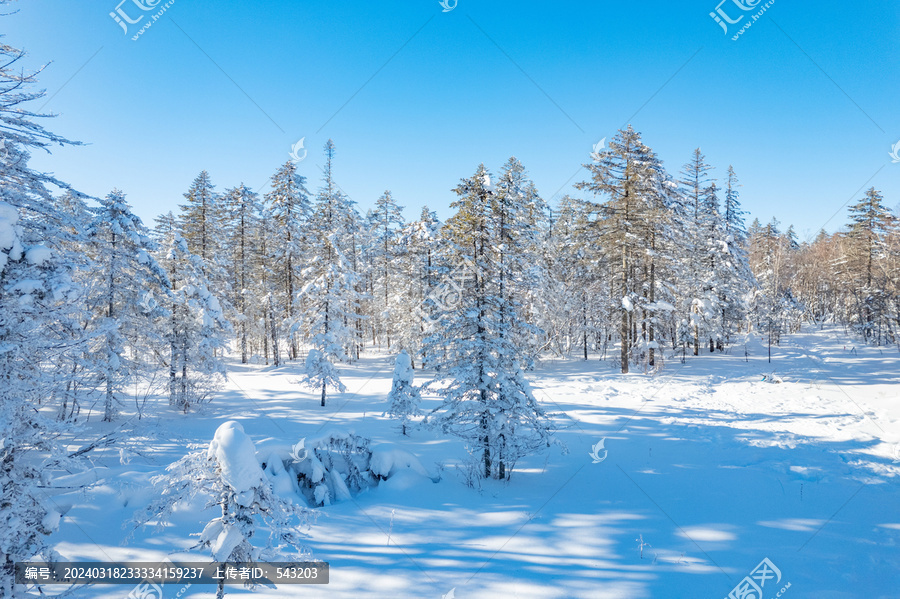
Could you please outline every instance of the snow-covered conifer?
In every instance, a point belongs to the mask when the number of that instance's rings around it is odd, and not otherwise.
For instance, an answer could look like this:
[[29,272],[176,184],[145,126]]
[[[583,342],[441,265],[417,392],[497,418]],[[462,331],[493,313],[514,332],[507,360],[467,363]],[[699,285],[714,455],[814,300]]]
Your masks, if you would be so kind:
[[293,161],[286,161],[271,178],[271,190],[265,196],[268,215],[271,220],[270,234],[265,238],[274,293],[271,299],[278,307],[277,323],[273,323],[283,334],[286,340],[290,360],[298,357],[298,341],[296,331],[296,323],[298,318],[297,295],[303,284],[303,271],[310,241],[307,231],[312,210],[305,178],[297,172],[297,164]]
[[[454,300],[444,303],[425,347],[437,374],[431,386],[442,398],[442,403],[425,418],[428,423],[467,441],[484,477],[507,478],[520,457],[548,448],[552,440],[552,424],[525,381],[520,364],[531,360],[531,339],[541,332],[522,318],[522,308],[517,298],[500,285],[501,281],[514,282],[513,270],[521,266],[513,246],[502,248],[509,239],[504,231],[504,222],[528,222],[510,214],[522,207],[509,198],[510,202],[498,202],[497,191],[486,168],[481,164],[473,176],[462,180],[455,191],[460,198],[451,205],[458,211],[445,225],[445,234],[457,259],[448,276],[454,276]],[[499,257],[507,251],[504,262]]]
[[218,350],[225,347],[232,328],[224,315],[218,298],[210,292],[203,270],[203,260],[188,251],[186,241],[176,232],[159,260],[167,275],[170,285],[167,308],[169,312],[165,335],[169,348],[169,395],[170,405],[186,413],[192,405],[202,402],[223,381],[225,374],[224,362],[218,355]]
[[343,390],[334,362],[349,359],[349,355],[357,348],[358,336],[357,322],[359,318],[359,293],[356,287],[357,278],[352,261],[352,255],[355,250],[349,235],[353,219],[353,208],[334,182],[332,168],[335,145],[330,140],[326,145],[326,163],[323,187],[317,195],[310,233],[310,245],[309,266],[302,275],[308,282],[298,295],[299,302],[303,310],[295,328],[303,331],[309,343],[317,352],[310,351],[307,361],[307,372],[301,383],[321,391],[321,406],[325,405],[327,387]]
[[133,214],[121,191],[114,190],[99,201],[99,207],[92,209],[94,218],[88,232],[88,248],[93,257],[92,272],[93,278],[88,296],[88,306],[91,315],[88,331],[97,330],[102,340],[92,353],[93,366],[101,379],[105,421],[113,420],[126,386],[134,377],[145,374],[157,364],[146,361],[146,352],[136,350],[156,344],[159,333],[159,320],[166,315],[157,298],[163,298],[168,291],[169,280],[151,253],[157,248],[150,238],[150,233],[137,216]]
[[32,111],[29,105],[45,93],[30,91],[36,80],[33,73],[24,72],[20,63],[24,53],[8,45],[0,43],[0,141],[5,149],[0,164],[0,523],[0,596],[13,596],[13,563],[34,557],[53,558],[47,537],[59,524],[60,512],[47,500],[41,471],[48,467],[73,468],[73,463],[56,439],[70,428],[68,422],[51,422],[40,409],[40,403],[65,395],[66,384],[74,382],[70,364],[87,349],[87,340],[82,329],[83,291],[73,278],[73,271],[81,259],[72,254],[74,237],[81,224],[51,196],[51,188],[70,190],[68,185],[29,166],[30,152],[74,143],[45,129],[37,120],[46,116]]
[[391,390],[388,396],[389,408],[387,412],[389,416],[400,420],[401,434],[406,435],[410,418],[421,413],[418,406],[420,399],[420,392],[414,385],[414,372],[409,354],[404,349],[396,357]]
[[251,296],[253,291],[255,242],[257,240],[256,229],[258,225],[261,207],[257,194],[242,184],[226,191],[223,198],[223,206],[226,216],[228,234],[224,244],[227,255],[226,261],[229,275],[231,295],[230,304],[234,307],[236,324],[237,342],[242,364],[249,361],[249,341],[261,311]]

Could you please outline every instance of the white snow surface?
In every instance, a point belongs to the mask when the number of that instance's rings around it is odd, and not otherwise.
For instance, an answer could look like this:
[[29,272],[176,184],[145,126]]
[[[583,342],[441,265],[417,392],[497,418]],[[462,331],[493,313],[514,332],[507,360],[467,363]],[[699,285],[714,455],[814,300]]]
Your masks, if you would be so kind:
[[[394,355],[371,353],[343,368],[348,398],[322,409],[316,393],[295,384],[304,367],[290,362],[278,368],[230,363],[229,385],[198,413],[186,415],[160,408],[156,418],[138,421],[148,440],[128,465],[120,464],[115,446],[95,454],[100,483],[64,498],[74,505],[62,518],[52,541],[65,560],[210,561],[191,535],[220,514],[201,500],[177,510],[165,531],[141,530],[124,546],[122,523],[151,500],[148,479],[188,452],[190,444],[207,444],[215,427],[228,420],[216,433],[213,453],[250,474],[234,476],[245,483],[261,477],[247,433],[258,439],[263,458],[306,437],[309,443],[327,429],[350,431],[372,438],[373,462],[380,471],[395,471],[391,478],[347,500],[324,506],[305,543],[317,559],[331,562],[328,586],[284,585],[277,589],[229,587],[227,596],[267,599],[302,597],[345,598],[436,598],[454,589],[459,599],[633,599],[724,598],[766,557],[782,572],[779,584],[766,583],[763,599],[771,599],[789,582],[782,599],[894,598],[900,581],[900,354],[896,347],[867,347],[837,329],[805,329],[784,337],[768,363],[765,346],[755,338],[731,347],[730,352],[666,358],[659,374],[621,374],[595,354],[590,360],[545,358],[528,376],[540,405],[557,416],[558,436],[570,449],[566,455],[555,449],[518,461],[510,481],[482,481],[480,490],[466,487],[462,468],[467,452],[461,442],[425,428],[400,437],[392,420],[380,416],[393,377]],[[98,585],[75,597],[122,599],[128,589]],[[223,553],[233,542],[224,528],[207,532]],[[437,484],[408,467],[408,455],[441,478]],[[591,446],[606,437],[607,460],[592,464]],[[187,597],[213,599],[215,587],[194,584]],[[439,405],[437,397],[423,393],[423,411]],[[784,382],[770,385],[762,376],[774,373]],[[88,422],[96,434],[108,423]],[[423,380],[434,375],[428,370],[416,373]]]
[[259,485],[264,479],[264,475],[257,459],[254,444],[246,434],[241,424],[235,421],[227,421],[216,430],[215,435],[209,446],[208,457],[214,458],[220,467],[222,480],[239,494],[248,492]]

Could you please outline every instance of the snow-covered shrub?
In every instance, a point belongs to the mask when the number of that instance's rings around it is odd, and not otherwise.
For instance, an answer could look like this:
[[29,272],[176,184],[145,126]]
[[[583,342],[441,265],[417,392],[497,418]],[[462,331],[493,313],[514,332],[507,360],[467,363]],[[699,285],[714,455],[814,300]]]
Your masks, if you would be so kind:
[[369,439],[349,433],[331,432],[318,439],[307,441],[308,453],[307,459],[292,464],[291,471],[296,475],[300,491],[311,505],[328,505],[334,501],[346,500],[365,489],[377,483],[369,471],[371,452],[369,448]]
[[265,461],[264,471],[278,492],[283,494],[291,491],[303,497],[309,505],[320,506],[350,499],[354,496],[401,471],[412,471],[437,483],[437,478],[429,474],[414,455],[388,444],[370,447],[370,439],[351,433],[332,431],[318,438],[304,440],[294,448],[293,452],[273,451]]

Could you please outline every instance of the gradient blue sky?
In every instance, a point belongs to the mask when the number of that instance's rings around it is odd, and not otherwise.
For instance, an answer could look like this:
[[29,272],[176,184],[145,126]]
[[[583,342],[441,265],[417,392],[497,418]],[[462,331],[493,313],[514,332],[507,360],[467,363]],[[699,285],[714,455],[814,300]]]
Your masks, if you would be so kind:
[[[183,193],[200,170],[208,169],[219,191],[243,182],[259,191],[301,136],[310,155],[299,165],[314,192],[320,183],[323,144],[330,136],[337,145],[336,178],[364,213],[387,188],[415,219],[424,203],[446,218],[458,178],[470,175],[481,161],[496,171],[511,154],[522,160],[545,198],[572,192],[571,183],[584,179],[592,145],[630,121],[674,174],[699,145],[721,178],[732,163],[742,183],[742,201],[750,216],[793,223],[801,237],[843,225],[846,211],[835,212],[872,185],[884,192],[888,206],[900,205],[900,164],[892,163],[888,153],[900,137],[900,8],[896,0],[793,2],[779,0],[738,40],[733,42],[709,16],[719,0],[680,2],[508,2],[461,0],[452,12],[443,13],[437,0],[374,2],[308,0],[254,2],[178,0],[135,42],[108,16],[119,1],[21,0],[10,5],[20,12],[0,19],[5,42],[28,51],[27,67],[53,61],[39,79],[49,95],[36,106],[60,115],[48,124],[53,131],[91,144],[35,156],[33,163],[94,196],[121,187],[145,222],[183,202]],[[121,6],[131,15],[143,14],[128,0]],[[722,8],[740,14],[729,1]]]

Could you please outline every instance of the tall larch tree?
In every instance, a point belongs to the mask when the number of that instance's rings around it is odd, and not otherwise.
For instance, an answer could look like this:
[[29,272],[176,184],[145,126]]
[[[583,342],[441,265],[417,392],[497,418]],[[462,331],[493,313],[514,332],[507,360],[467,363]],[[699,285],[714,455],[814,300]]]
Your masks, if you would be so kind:
[[306,186],[306,178],[297,172],[297,163],[288,161],[278,169],[271,179],[271,191],[266,194],[266,206],[274,223],[273,236],[267,240],[268,253],[273,261],[272,270],[279,287],[275,301],[280,305],[281,320],[277,325],[284,333],[290,360],[298,357],[298,339],[295,332],[298,311],[297,304],[297,295],[303,283],[302,274],[305,264],[309,241],[306,231],[311,212],[311,204]]
[[358,343],[357,321],[361,317],[356,311],[360,303],[356,285],[357,279],[351,255],[355,250],[349,229],[353,226],[352,207],[335,182],[333,169],[335,148],[333,141],[329,139],[325,147],[326,158],[322,186],[317,195],[310,227],[310,246],[309,265],[303,275],[307,283],[298,295],[302,311],[297,322],[297,329],[302,331],[311,347],[306,362],[306,372],[301,384],[321,391],[321,405],[325,406],[328,387],[341,391],[343,387],[334,363],[349,359]]
[[255,318],[260,313],[252,298],[255,271],[253,261],[255,252],[256,230],[258,226],[261,207],[258,195],[243,184],[225,191],[223,198],[227,236],[224,244],[231,294],[230,302],[235,311],[237,342],[243,364],[248,363],[250,351],[249,344]]
[[591,175],[591,180],[579,183],[575,186],[609,198],[595,207],[600,217],[597,221],[597,238],[607,256],[613,280],[618,290],[617,306],[620,322],[619,328],[621,372],[628,373],[638,324],[635,311],[635,304],[643,293],[640,264],[641,257],[646,251],[638,234],[638,225],[646,222],[653,205],[652,199],[657,195],[658,162],[649,147],[644,144],[639,134],[630,126],[617,134],[606,149],[596,156],[591,164],[585,165]]

